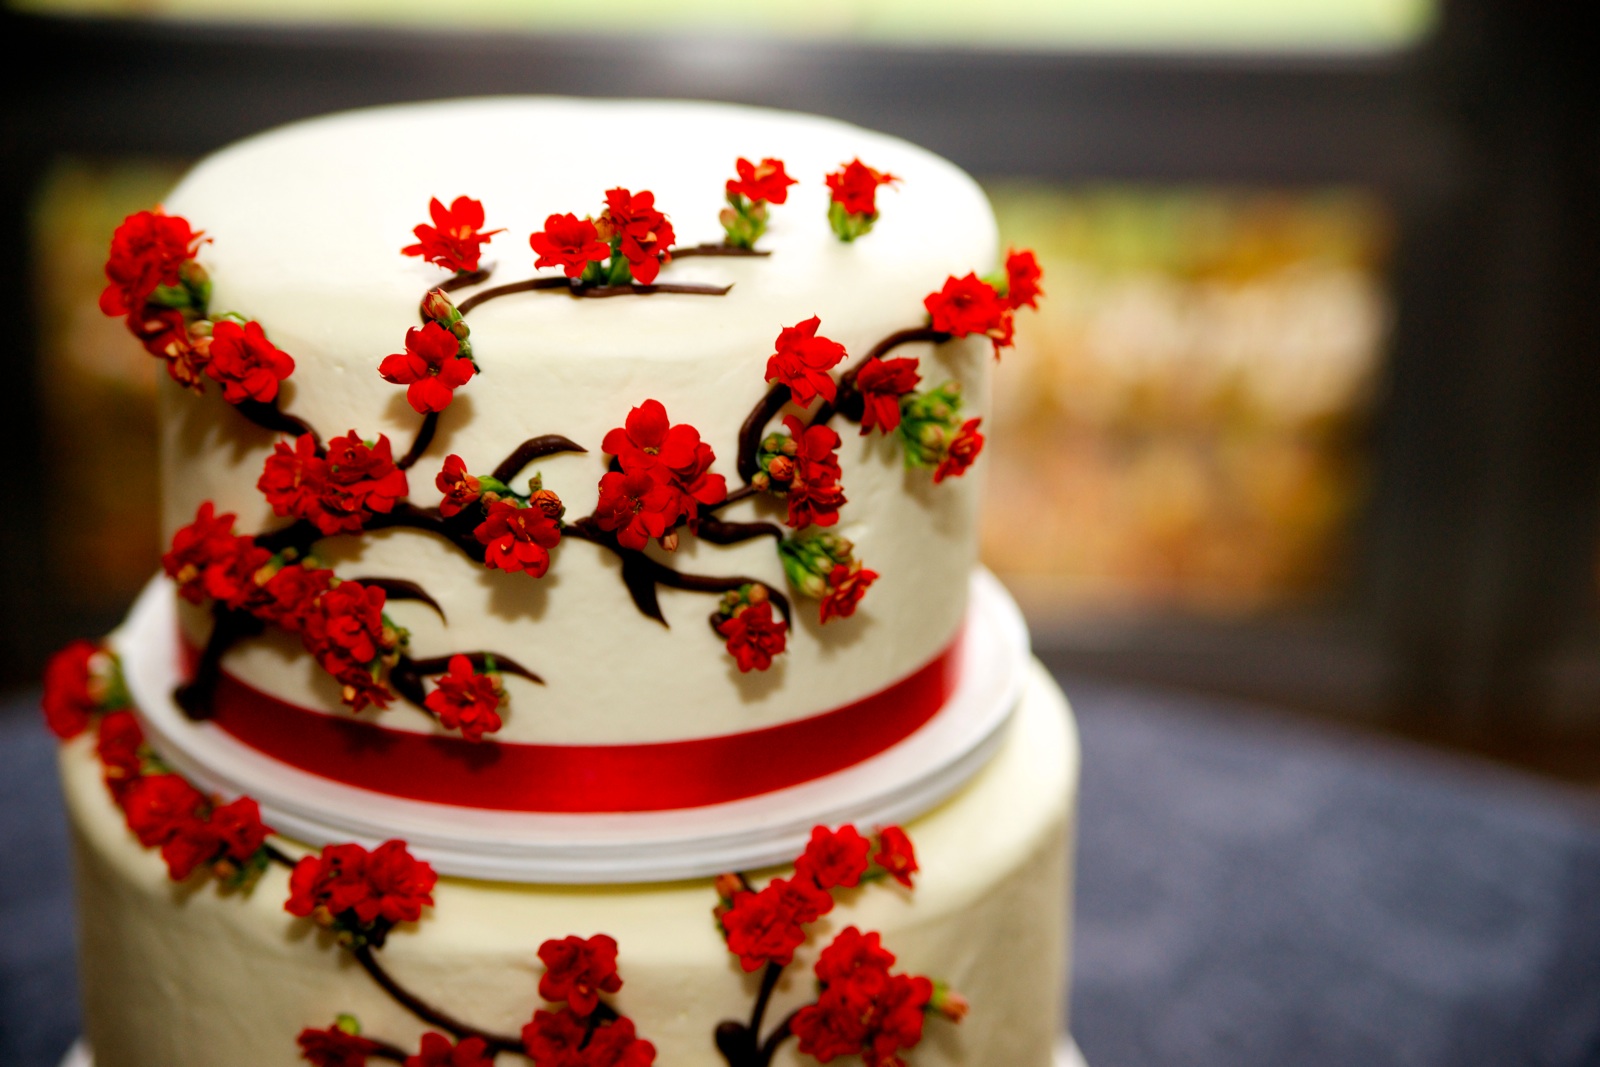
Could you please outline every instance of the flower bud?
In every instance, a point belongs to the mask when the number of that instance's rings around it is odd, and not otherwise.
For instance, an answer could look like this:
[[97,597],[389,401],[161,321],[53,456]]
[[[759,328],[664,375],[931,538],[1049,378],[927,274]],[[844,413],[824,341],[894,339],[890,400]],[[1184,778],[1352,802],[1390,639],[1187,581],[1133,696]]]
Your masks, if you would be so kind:
[[758,471],[751,480],[752,487],[759,491],[767,491],[770,487],[772,483],[771,477],[764,471]]
[[743,885],[738,875],[731,873],[723,873],[716,876],[714,887],[720,900],[731,901],[735,894],[743,889]]
[[769,590],[763,585],[753,583],[743,587],[741,591],[746,602],[751,605],[755,605],[765,602],[769,599]]
[[564,506],[560,498],[555,492],[541,488],[535,488],[529,499],[529,506],[539,509],[548,517],[554,520],[559,520],[564,513]]
[[967,1015],[970,1009],[970,1003],[965,997],[941,981],[935,981],[929,1005],[931,1009],[950,1021],[959,1022]]
[[422,311],[426,317],[447,327],[460,317],[453,303],[442,289],[433,289],[423,298]]
[[679,533],[675,530],[657,539],[662,549],[668,552],[675,552],[679,546]]
[[358,1019],[350,1014],[342,1013],[336,1017],[334,1027],[351,1036],[359,1036],[361,1032],[361,1026]]
[[771,480],[780,483],[785,486],[793,480],[795,473],[795,463],[787,456],[779,454],[770,460],[767,470]]

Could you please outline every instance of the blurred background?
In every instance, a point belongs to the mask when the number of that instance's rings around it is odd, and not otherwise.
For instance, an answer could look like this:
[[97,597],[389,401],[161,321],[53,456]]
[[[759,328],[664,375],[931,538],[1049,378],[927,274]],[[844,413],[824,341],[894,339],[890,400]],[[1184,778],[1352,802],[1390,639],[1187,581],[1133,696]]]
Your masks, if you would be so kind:
[[1021,596],[1046,659],[1073,671],[1231,694],[1475,749],[1572,778],[1600,781],[1600,261],[1595,64],[1575,8],[1494,0],[1071,0],[834,0],[759,7],[722,0],[576,5],[545,0],[23,0],[4,12],[6,40],[35,62],[4,103],[6,291],[30,311],[10,321],[5,450],[27,472],[5,486],[2,678],[23,684],[65,638],[109,628],[156,563],[151,397],[156,369],[95,306],[107,236],[123,215],[156,202],[190,160],[243,134],[330,109],[454,94],[532,92],[717,98],[833,114],[922,142],[976,173],[992,192],[1006,241],[1039,249],[1051,299],[1024,322],[1001,379],[984,556]]

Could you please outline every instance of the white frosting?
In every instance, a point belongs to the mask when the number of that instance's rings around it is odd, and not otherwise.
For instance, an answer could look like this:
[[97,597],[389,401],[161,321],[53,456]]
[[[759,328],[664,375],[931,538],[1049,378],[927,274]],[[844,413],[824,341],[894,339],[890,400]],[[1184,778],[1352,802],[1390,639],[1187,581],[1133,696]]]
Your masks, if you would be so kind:
[[[299,1029],[327,1026],[340,1011],[358,1015],[368,1033],[414,1049],[424,1028],[313,927],[284,913],[288,878],[274,867],[249,896],[221,893],[204,879],[172,885],[157,854],[137,846],[105,792],[88,738],[66,745],[61,766],[77,844],[84,1013],[99,1067],[292,1067]],[[769,1026],[813,994],[809,969],[818,946],[847,924],[879,931],[901,970],[946,979],[969,998],[973,1010],[961,1025],[930,1019],[923,1042],[907,1056],[913,1067],[1048,1066],[1064,997],[1063,955],[1070,909],[1070,842],[1079,760],[1076,736],[1060,692],[1037,665],[1028,693],[999,755],[958,797],[908,825],[922,868],[914,893],[879,884],[844,893],[787,973],[768,1014]],[[618,938],[623,988],[613,1001],[658,1048],[657,1063],[679,1067],[723,1067],[710,1041],[717,1021],[747,1016],[757,983],[726,950],[709,915],[715,896],[708,880],[654,886],[565,889],[444,879],[435,892],[436,904],[421,923],[395,932],[381,958],[403,984],[450,1012],[490,1029],[514,1034],[539,1005],[537,946],[547,937],[604,932]],[[774,1062],[785,1067],[806,1063],[790,1041]]]
[[[401,350],[421,295],[447,275],[399,252],[433,196],[480,198],[490,227],[506,227],[485,252],[497,285],[533,275],[528,237],[552,213],[599,213],[607,187],[653,190],[684,245],[721,239],[717,215],[735,157],[779,156],[801,182],[772,214],[765,259],[698,258],[668,265],[660,280],[735,284],[727,297],[666,295],[588,301],[542,292],[495,300],[470,314],[474,353],[483,370],[442,417],[438,438],[409,476],[414,502],[437,503],[433,479],[448,452],[484,474],[527,437],[559,432],[592,449],[589,455],[550,458],[536,465],[576,518],[592,509],[604,463],[600,439],[646,397],[663,401],[673,421],[693,423],[712,446],[733,487],[738,425],[764,392],[765,364],[779,330],[812,315],[855,357],[893,331],[923,323],[922,299],[952,275],[993,268],[995,225],[981,190],[955,166],[907,143],[821,118],[708,104],[499,99],[387,108],[304,122],[245,141],[199,164],[165,205],[213,237],[199,255],[215,281],[212,309],[255,317],[297,362],[284,405],[324,433],[388,434],[398,456],[409,444],[420,419],[375,368],[384,355]],[[964,612],[965,578],[974,562],[981,462],[968,476],[932,486],[928,470],[903,471],[897,446],[838,421],[847,504],[839,529],[880,576],[855,618],[818,627],[815,602],[799,599],[787,653],[767,675],[740,675],[707,624],[715,597],[662,590],[667,630],[634,609],[612,554],[573,539],[561,544],[545,579],[486,571],[431,536],[403,531],[325,541],[321,550],[345,577],[388,576],[419,581],[446,609],[447,627],[419,603],[396,603],[390,613],[411,630],[414,656],[483,649],[507,654],[545,677],[545,687],[508,677],[511,705],[501,739],[545,743],[640,742],[740,732],[815,714],[876,691],[926,662],[950,641]],[[246,533],[278,524],[254,486],[275,437],[246,423],[215,394],[199,400],[170,386],[162,400],[165,532],[188,523],[203,499],[237,514]],[[228,666],[252,685],[304,706],[338,711],[337,692],[291,639],[244,645]],[[847,246],[828,231],[823,175],[855,156],[904,180],[879,192],[880,220],[871,234]],[[924,382],[961,381],[969,418],[987,408],[988,343],[971,340],[896,351],[921,357]],[[688,539],[671,563],[686,572],[750,576],[785,587],[771,539],[721,548]],[[400,703],[381,720],[392,728],[433,731],[431,718]],[[747,501],[723,513],[736,521],[782,515],[770,503]]]

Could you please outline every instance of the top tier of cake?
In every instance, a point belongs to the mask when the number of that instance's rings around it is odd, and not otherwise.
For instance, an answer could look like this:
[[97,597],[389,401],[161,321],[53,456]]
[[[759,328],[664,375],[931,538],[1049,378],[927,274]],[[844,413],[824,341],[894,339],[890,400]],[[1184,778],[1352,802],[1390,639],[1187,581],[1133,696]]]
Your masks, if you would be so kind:
[[[766,367],[780,331],[811,317],[850,354],[836,376],[890,334],[927,324],[923,300],[950,277],[991,271],[997,252],[993,216],[977,184],[950,163],[899,140],[819,118],[709,104],[497,99],[386,108],[304,122],[247,140],[200,163],[164,205],[210,238],[197,255],[214,285],[210,308],[255,320],[296,363],[279,403],[327,439],[355,430],[368,441],[386,434],[398,458],[416,437],[421,417],[377,368],[418,324],[418,300],[450,272],[400,253],[433,198],[473,197],[484,204],[487,228],[505,228],[484,250],[492,279],[450,294],[458,303],[487,288],[560,271],[534,269],[528,238],[552,214],[600,215],[607,189],[650,190],[676,229],[678,248],[722,241],[718,216],[736,157],[779,157],[798,180],[757,245],[768,257],[700,256],[669,262],[658,281],[733,286],[724,296],[665,293],[582,300],[560,291],[526,291],[471,310],[471,351],[481,372],[456,393],[427,449],[407,474],[410,504],[429,509],[442,499],[433,482],[448,454],[476,474],[491,471],[526,439],[557,433],[589,450],[543,457],[518,474],[517,489],[536,471],[565,504],[567,522],[592,512],[609,461],[601,442],[647,399],[661,402],[673,423],[690,423],[713,450],[731,492],[744,484],[736,470],[741,425],[767,394]],[[907,469],[899,441],[837,418],[845,504],[834,532],[854,543],[855,557],[879,575],[853,616],[819,624],[818,605],[787,584],[773,536],[715,545],[684,531],[673,553],[652,542],[648,557],[682,574],[751,578],[793,599],[786,651],[767,672],[741,672],[707,622],[718,595],[659,586],[660,621],[647,617],[630,594],[619,553],[577,537],[563,537],[543,578],[487,569],[447,540],[418,529],[385,529],[321,539],[314,552],[342,578],[396,578],[420,585],[439,606],[392,597],[385,611],[408,631],[412,658],[490,650],[540,675],[542,685],[508,673],[500,741],[542,745],[637,745],[744,733],[815,716],[877,694],[935,661],[958,637],[975,550],[979,466],[934,485],[929,468]],[[210,386],[200,398],[171,385],[162,396],[163,517],[168,539],[207,501],[237,516],[241,534],[283,527],[256,486],[279,435],[246,421]],[[258,692],[304,710],[344,716],[338,688],[291,636],[270,631],[229,651],[225,671]],[[959,382],[964,419],[985,413],[991,346],[979,337],[899,346],[892,355],[917,357],[923,389]],[[871,233],[847,244],[830,232],[825,174],[856,158],[901,180],[878,191],[880,217]],[[434,718],[404,702],[359,717],[407,733],[441,733]],[[722,509],[723,521],[783,523],[783,501],[762,493]],[[209,620],[187,604],[184,625],[191,644],[203,645]]]

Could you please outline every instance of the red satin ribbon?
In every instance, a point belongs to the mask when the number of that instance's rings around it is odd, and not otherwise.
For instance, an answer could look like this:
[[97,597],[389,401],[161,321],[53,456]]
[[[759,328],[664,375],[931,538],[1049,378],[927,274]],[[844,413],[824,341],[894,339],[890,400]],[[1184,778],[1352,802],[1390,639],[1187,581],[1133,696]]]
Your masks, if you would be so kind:
[[224,672],[218,685],[213,722],[242,742],[291,766],[338,782],[397,797],[472,808],[549,813],[633,812],[689,808],[737,800],[809,781],[860,763],[907,737],[934,716],[955,688],[960,637],[944,652],[906,678],[852,704],[808,718],[749,732],[673,742],[613,745],[546,745],[485,741],[477,744],[458,737],[419,734],[301,708],[262,692]]

